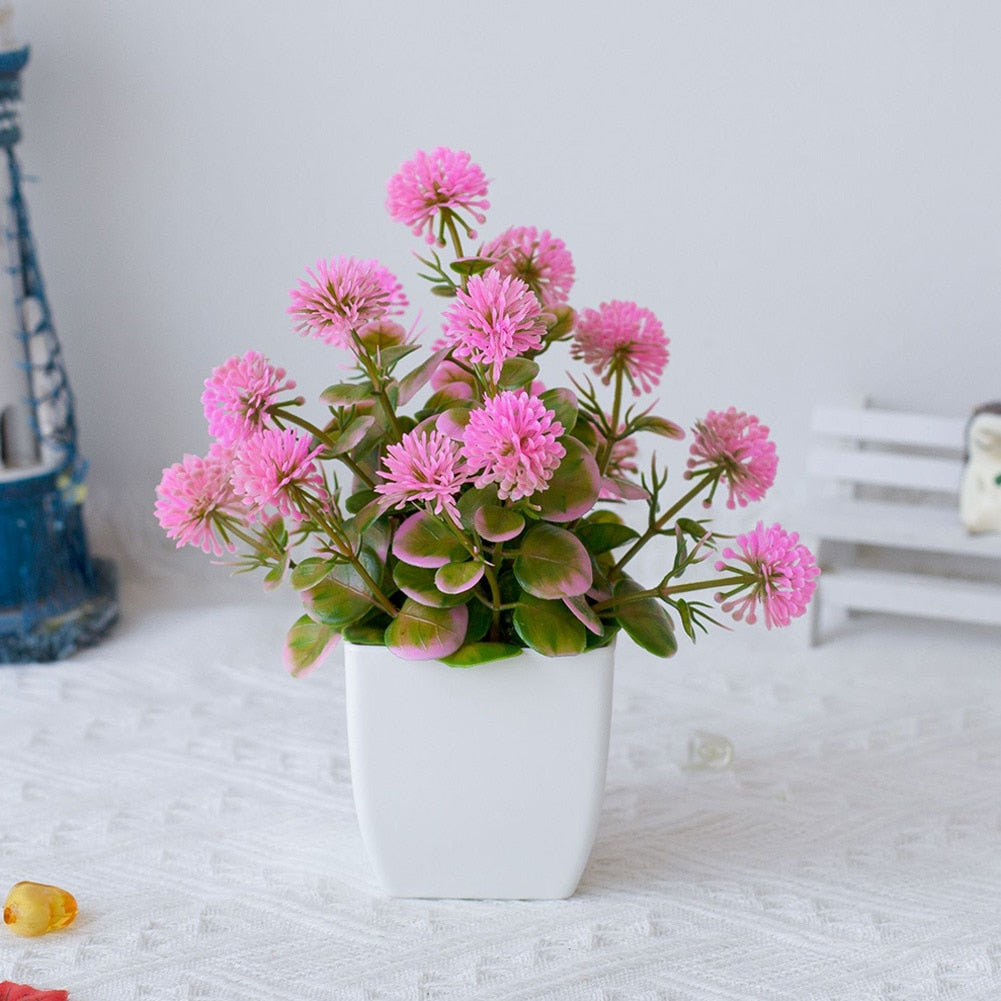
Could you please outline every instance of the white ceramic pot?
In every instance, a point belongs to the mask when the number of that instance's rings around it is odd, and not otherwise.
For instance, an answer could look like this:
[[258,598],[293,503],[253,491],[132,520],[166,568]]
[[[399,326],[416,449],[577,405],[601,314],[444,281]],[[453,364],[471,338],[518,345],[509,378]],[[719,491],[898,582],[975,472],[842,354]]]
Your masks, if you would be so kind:
[[380,885],[392,897],[558,899],[573,895],[587,862],[596,833],[605,781],[611,712],[614,648],[608,647],[571,657],[550,658],[525,650],[520,656],[465,668],[453,668],[436,661],[405,661],[381,647],[345,645],[347,720],[354,798],[363,840]]

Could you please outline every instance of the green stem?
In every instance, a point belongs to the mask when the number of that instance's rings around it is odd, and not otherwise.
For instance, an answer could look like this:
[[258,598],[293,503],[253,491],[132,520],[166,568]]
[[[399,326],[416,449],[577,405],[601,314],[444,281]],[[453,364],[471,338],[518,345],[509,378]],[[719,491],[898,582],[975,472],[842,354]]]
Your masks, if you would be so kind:
[[443,220],[451,238],[457,259],[461,259],[464,255],[460,237],[452,214],[450,210],[446,209],[443,213]]
[[597,460],[600,473],[604,477],[615,444],[617,440],[622,403],[623,381],[623,371],[620,366],[616,371],[615,385],[612,410],[609,426],[609,432],[606,436],[606,440]]
[[611,572],[613,574],[621,570],[652,538],[658,534],[665,524],[682,510],[704,490],[706,486],[714,477],[710,474],[698,480],[693,488],[684,495],[663,514],[655,520],[652,520],[647,530],[614,565]]

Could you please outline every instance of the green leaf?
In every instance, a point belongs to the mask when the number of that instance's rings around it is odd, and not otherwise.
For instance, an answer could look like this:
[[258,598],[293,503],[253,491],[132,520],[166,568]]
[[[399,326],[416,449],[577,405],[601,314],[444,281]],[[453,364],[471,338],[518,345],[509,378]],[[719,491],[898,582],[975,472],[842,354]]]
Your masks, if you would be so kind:
[[566,305],[559,305],[550,310],[556,321],[548,327],[546,342],[552,342],[566,339],[572,332],[576,318],[574,310]]
[[383,646],[385,642],[385,626],[359,625],[346,626],[342,634],[346,641],[359,645]]
[[630,423],[630,431],[649,431],[660,436],[676,440],[682,440],[685,436],[685,430],[677,424],[664,418],[653,415],[645,415],[637,418]]
[[582,653],[586,646],[587,629],[561,601],[541,599],[525,594],[513,612],[513,623],[518,636],[531,648],[547,656],[563,656]]
[[498,379],[499,388],[511,390],[526,387],[539,375],[539,364],[529,359],[520,357],[508,358],[504,363]]
[[495,260],[490,258],[468,257],[466,258],[460,258],[450,263],[450,268],[459,274],[466,276],[470,276],[482,273],[496,264]]
[[577,526],[576,533],[588,550],[595,555],[611,551],[639,537],[639,533],[633,529],[625,525],[608,522],[594,522],[588,521]]
[[443,662],[453,667],[464,668],[501,659],[509,658],[521,655],[523,648],[510,644],[495,642],[480,642],[476,643],[467,643],[454,653],[446,657],[440,658]]
[[577,397],[571,390],[564,388],[555,388],[543,392],[539,398],[548,410],[553,411],[555,418],[562,425],[564,433],[568,433],[574,429],[578,418],[579,408]]
[[510,540],[518,536],[525,526],[525,519],[523,515],[513,509],[489,505],[476,509],[473,519],[473,525],[475,529],[482,538],[492,542],[501,542]]
[[[376,603],[367,585],[352,563],[336,564],[323,580],[303,592],[302,599],[308,615],[316,621],[338,628],[343,627],[361,618]],[[373,554],[363,550],[361,558],[366,570],[373,579],[378,579],[380,568]]]
[[361,415],[350,421],[344,429],[342,429],[328,451],[331,456],[341,455],[351,451],[367,436],[369,432],[376,424],[375,418],[371,415]]
[[[667,658],[677,652],[677,643],[670,617],[656,598],[644,597],[618,605],[610,610],[624,630],[636,644],[654,655]],[[618,598],[636,594],[645,590],[631,578],[625,577],[616,582],[613,589],[613,597]]]
[[293,676],[300,676],[321,663],[336,645],[339,638],[338,632],[329,626],[316,622],[307,615],[302,615],[288,631],[283,649],[283,664]]
[[333,565],[330,560],[318,557],[308,557],[296,565],[290,576],[290,583],[293,588],[298,591],[304,590],[316,584],[325,577]]
[[393,554],[402,561],[415,566],[436,568],[452,562],[462,561],[468,554],[466,548],[455,536],[448,526],[427,512],[418,512],[405,520],[399,527],[393,540]]
[[[419,349],[419,345],[412,343],[406,343],[404,344],[393,344],[379,351],[379,358],[383,366],[387,368],[391,368],[401,360]],[[398,400],[393,400],[394,408]]]
[[464,562],[447,564],[435,570],[434,579],[437,590],[446,594],[457,595],[465,594],[479,582],[484,573],[484,564],[477,560],[469,560]]
[[320,398],[321,402],[331,407],[336,407],[356,405],[360,403],[374,403],[374,399],[372,385],[365,383],[361,384],[355,383],[340,383],[330,386],[321,393]]
[[386,646],[403,659],[414,660],[439,659],[455,652],[463,645],[468,621],[468,612],[464,605],[453,608],[431,608],[408,598],[399,612],[385,631]]
[[400,380],[399,385],[399,404],[404,405],[410,401],[416,394],[430,379],[434,372],[452,348],[447,346],[432,354],[420,365]]
[[514,573],[521,587],[536,597],[554,599],[583,594],[590,588],[593,580],[590,557],[585,547],[572,533],[551,524],[540,522],[532,526],[525,535],[513,566]]
[[566,436],[560,440],[567,453],[550,480],[547,488],[532,495],[530,501],[540,507],[541,517],[552,522],[571,522],[585,515],[597,501],[600,490],[601,480],[597,463],[588,449],[576,437]]
[[403,562],[398,562],[393,569],[392,577],[397,587],[407,596],[425,605],[436,607],[453,607],[468,601],[468,595],[460,593],[454,594],[447,594],[438,589],[435,583],[436,570],[432,568],[417,567]]
[[562,598],[563,603],[591,633],[601,637],[604,633],[604,628],[599,616],[591,607],[583,595]]
[[455,296],[457,290],[453,285],[438,284],[431,287],[431,291],[434,295],[445,298],[451,298]]

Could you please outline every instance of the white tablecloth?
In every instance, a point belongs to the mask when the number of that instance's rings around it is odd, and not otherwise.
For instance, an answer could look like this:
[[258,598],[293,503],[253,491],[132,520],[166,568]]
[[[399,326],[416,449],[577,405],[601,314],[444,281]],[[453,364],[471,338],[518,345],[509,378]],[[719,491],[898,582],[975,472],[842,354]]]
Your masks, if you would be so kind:
[[[123,619],[106,642],[58,664],[0,668],[0,893],[20,878],[56,883],[76,894],[81,914],[70,930],[23,940],[0,928],[0,979],[69,990],[71,1001],[248,1001],[480,999],[588,1001],[1001,999],[1001,635],[917,623],[859,620],[847,634],[813,651],[803,648],[801,630],[781,637],[743,628],[705,638],[670,662],[654,661],[622,643],[605,807],[593,857],[577,895],[564,902],[401,901],[384,897],[374,884],[360,843],[351,797],[339,662],[297,681],[284,674],[277,657],[285,629],[298,613],[292,594],[259,596],[255,586],[128,578],[122,586]],[[688,741],[698,730],[726,736],[736,749],[729,768],[689,768]]]

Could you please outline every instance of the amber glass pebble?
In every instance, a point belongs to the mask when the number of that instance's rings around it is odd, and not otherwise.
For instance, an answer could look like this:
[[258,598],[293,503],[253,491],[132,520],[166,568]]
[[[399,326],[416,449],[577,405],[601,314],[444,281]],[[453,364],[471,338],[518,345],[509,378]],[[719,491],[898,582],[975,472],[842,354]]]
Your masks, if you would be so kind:
[[22,881],[12,887],[5,901],[3,912],[4,923],[13,932],[22,936],[35,936],[67,927],[77,915],[77,902],[71,894],[55,886],[27,881]]

